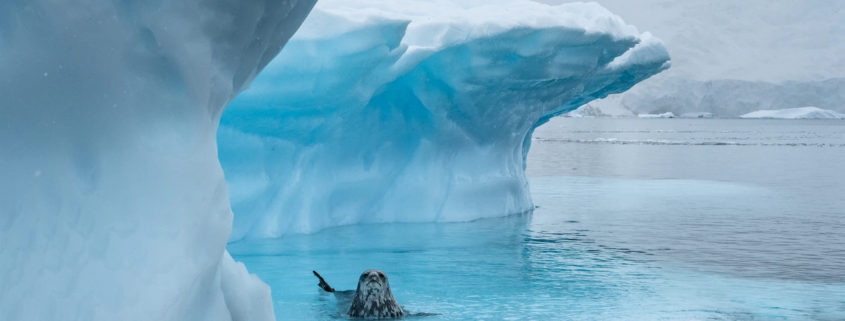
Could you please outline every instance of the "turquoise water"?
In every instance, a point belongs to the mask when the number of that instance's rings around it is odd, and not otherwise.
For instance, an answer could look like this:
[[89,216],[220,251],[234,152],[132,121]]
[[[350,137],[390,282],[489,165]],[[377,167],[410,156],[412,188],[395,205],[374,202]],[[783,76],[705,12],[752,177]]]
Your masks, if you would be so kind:
[[845,320],[845,196],[845,147],[845,122],[782,122],[719,120],[560,119],[537,131],[528,167],[536,210],[532,213],[465,223],[437,224],[383,224],[337,227],[311,235],[292,235],[281,239],[237,242],[227,247],[234,257],[271,286],[278,320],[329,320],[340,316],[332,295],[320,292],[310,270],[318,271],[337,289],[354,289],[359,273],[372,267],[386,271],[397,300],[412,312],[442,313],[429,320]]

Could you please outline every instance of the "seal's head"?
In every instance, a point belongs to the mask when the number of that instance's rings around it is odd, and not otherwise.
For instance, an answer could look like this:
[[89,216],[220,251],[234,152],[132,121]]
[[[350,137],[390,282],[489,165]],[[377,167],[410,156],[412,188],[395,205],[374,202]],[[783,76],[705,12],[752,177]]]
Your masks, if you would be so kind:
[[349,316],[355,318],[381,319],[396,318],[401,318],[405,315],[401,307],[396,301],[390,289],[388,278],[381,270],[366,270],[360,277],[353,302],[348,312]]
[[369,292],[381,293],[382,292],[388,292],[390,291],[388,278],[382,271],[378,270],[367,270],[359,277],[358,290],[363,290]]

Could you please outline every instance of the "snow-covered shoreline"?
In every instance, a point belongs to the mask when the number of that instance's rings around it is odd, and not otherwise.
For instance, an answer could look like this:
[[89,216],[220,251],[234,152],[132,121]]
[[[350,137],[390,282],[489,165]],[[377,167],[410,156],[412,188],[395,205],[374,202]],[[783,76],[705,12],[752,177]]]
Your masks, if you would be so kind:
[[761,110],[742,115],[740,118],[747,119],[845,119],[845,114],[838,113],[830,110],[826,110],[815,107],[803,107],[801,108],[796,108],[776,110]]

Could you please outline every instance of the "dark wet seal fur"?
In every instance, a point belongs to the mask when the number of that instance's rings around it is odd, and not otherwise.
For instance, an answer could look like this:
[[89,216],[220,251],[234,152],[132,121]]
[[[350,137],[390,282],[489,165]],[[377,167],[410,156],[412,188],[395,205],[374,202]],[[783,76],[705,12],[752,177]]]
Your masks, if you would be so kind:
[[404,312],[392,294],[387,277],[382,271],[376,270],[366,270],[360,277],[353,302],[347,314],[351,317],[356,318],[390,319],[401,318],[404,316]]
[[[347,312],[347,316],[353,318],[376,319],[400,319],[406,316],[434,316],[440,314],[424,313],[410,314],[401,307],[395,299],[391,291],[388,278],[381,270],[366,270],[359,278],[357,289],[354,292],[354,297],[352,303]],[[318,286],[326,292],[334,293],[340,303],[343,298],[340,297],[352,294],[352,291],[337,291],[333,288],[315,271],[313,271],[314,275],[320,280]]]

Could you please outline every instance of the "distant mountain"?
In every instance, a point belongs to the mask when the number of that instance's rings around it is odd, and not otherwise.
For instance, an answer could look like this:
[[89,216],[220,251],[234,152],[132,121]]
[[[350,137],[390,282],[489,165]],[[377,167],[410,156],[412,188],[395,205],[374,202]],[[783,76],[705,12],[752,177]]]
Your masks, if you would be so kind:
[[[672,68],[642,83],[608,102],[594,102],[593,105],[602,105],[602,111],[609,104],[615,104],[640,114],[708,112],[717,117],[736,117],[756,110],[793,108],[812,106],[845,113],[845,41],[841,41],[845,28],[845,0],[780,0],[715,1],[707,0],[595,0],[642,31],[649,31],[664,40],[672,58]],[[554,4],[574,1],[560,0],[536,0],[545,3]]]

